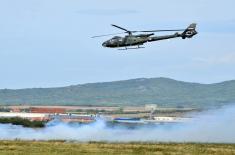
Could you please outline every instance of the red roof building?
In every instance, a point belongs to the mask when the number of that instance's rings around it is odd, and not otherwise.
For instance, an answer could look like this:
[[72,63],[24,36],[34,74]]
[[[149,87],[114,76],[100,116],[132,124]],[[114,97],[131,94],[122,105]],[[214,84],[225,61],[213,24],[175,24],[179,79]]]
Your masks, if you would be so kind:
[[43,113],[58,114],[62,114],[66,112],[67,111],[63,108],[48,108],[44,107],[46,108],[42,107],[31,107],[30,110],[31,113]]

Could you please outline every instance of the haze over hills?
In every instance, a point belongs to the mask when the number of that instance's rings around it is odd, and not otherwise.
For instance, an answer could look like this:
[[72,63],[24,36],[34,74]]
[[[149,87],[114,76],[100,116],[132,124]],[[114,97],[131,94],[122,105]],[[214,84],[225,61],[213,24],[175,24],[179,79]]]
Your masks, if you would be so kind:
[[34,105],[105,105],[109,106],[120,105],[134,105],[157,104],[166,107],[195,107],[200,108],[220,106],[231,103],[235,103],[235,80],[212,84],[204,84],[184,82],[166,78],[139,78],[141,79],[136,79],[112,82],[96,83],[76,85],[64,87],[52,88],[42,88],[20,89],[16,90],[6,89],[0,89],[0,105],[17,105],[21,104]]

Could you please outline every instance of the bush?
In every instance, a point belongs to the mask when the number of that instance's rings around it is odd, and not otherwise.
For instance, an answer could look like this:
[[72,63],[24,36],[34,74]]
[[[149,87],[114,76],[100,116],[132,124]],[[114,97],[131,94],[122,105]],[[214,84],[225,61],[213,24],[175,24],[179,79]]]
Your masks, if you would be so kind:
[[41,128],[45,127],[45,123],[47,122],[43,121],[30,121],[30,120],[18,117],[13,117],[11,118],[0,118],[0,123],[5,124],[9,123],[15,125],[22,125],[24,127],[37,128]]

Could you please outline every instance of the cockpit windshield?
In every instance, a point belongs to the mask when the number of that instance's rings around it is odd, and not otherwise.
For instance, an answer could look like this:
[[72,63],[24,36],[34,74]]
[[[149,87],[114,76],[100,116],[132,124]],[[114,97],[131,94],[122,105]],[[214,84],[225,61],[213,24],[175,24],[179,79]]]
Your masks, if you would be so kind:
[[115,36],[111,39],[120,39],[122,37],[119,36]]
[[116,36],[114,36],[110,41],[111,43],[115,42],[119,42],[122,41],[122,37]]

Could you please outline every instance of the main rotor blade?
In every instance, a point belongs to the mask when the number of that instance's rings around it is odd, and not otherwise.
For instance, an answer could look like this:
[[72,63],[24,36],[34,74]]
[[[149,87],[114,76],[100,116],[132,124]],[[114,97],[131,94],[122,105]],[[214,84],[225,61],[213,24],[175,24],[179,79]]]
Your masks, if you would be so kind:
[[113,24],[111,25],[122,30],[127,31],[125,32],[130,32],[130,31],[126,29],[116,25]]
[[157,30],[143,31],[134,31],[137,32],[159,32],[172,31],[185,31],[185,29],[172,29],[170,30]]
[[124,32],[120,33],[107,34],[103,35],[93,36],[91,38],[103,37],[108,36],[122,34],[126,33]]

